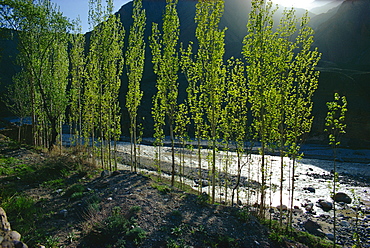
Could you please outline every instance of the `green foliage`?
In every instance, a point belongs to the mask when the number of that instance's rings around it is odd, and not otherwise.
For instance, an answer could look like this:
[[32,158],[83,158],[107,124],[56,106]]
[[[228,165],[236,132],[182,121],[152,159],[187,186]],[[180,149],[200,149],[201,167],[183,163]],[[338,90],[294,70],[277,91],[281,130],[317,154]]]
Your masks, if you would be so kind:
[[130,230],[126,233],[127,239],[132,241],[134,244],[138,246],[146,237],[146,231],[145,231],[139,227],[134,227],[134,228]]
[[0,156],[0,175],[11,175],[21,171],[27,169],[28,166],[23,164],[19,164],[20,162],[19,160],[13,157],[6,157]]
[[153,98],[153,107],[152,112],[155,123],[155,133],[157,143],[161,143],[163,138],[164,133],[163,128],[166,121],[168,125],[172,148],[172,161],[171,182],[171,186],[174,186],[175,168],[174,141],[174,128],[176,115],[178,108],[177,104],[178,92],[178,75],[179,67],[178,42],[180,31],[180,24],[176,8],[178,0],[167,0],[163,21],[162,32],[160,30],[157,23],[153,23],[152,30],[152,34],[150,38],[151,43],[150,44],[152,55],[153,70],[157,77],[156,87],[157,91]]
[[121,82],[120,76],[122,75],[124,62],[123,55],[124,29],[120,20],[119,16],[113,14],[113,1],[107,0],[107,8],[103,11],[101,5],[101,0],[90,0],[89,5],[90,6],[89,15],[90,24],[95,24],[90,39],[90,44],[87,59],[86,76],[84,88],[84,106],[83,115],[84,121],[83,126],[84,138],[88,140],[92,138],[91,154],[96,155],[98,150],[95,147],[95,137],[100,143],[99,152],[101,164],[103,168],[112,170],[112,161],[111,152],[111,141],[116,141],[119,137],[121,132],[120,123],[120,108],[118,98]]
[[207,206],[209,204],[210,200],[210,198],[208,194],[204,193],[202,194],[198,196],[197,195],[197,199],[196,201],[199,205],[203,206]]
[[143,96],[143,92],[140,88],[141,80],[143,75],[145,56],[145,45],[144,34],[146,22],[146,16],[145,11],[142,7],[142,0],[134,0],[132,17],[133,19],[133,23],[130,29],[129,42],[126,54],[126,62],[128,81],[128,90],[126,96],[126,106],[128,110],[130,119],[131,150],[131,168],[136,171],[137,169],[137,157],[136,153],[137,135],[137,130],[138,126],[137,124],[138,106],[139,108]]
[[130,207],[129,211],[132,213],[137,213],[141,211],[141,206],[133,206],[131,207]]
[[345,134],[346,125],[345,122],[345,117],[347,110],[347,101],[345,96],[340,97],[339,93],[335,93],[334,96],[334,101],[330,102],[327,102],[328,111],[327,113],[325,125],[326,127],[324,131],[329,133],[329,144],[335,147],[339,146],[340,142],[339,138],[341,134]]
[[121,208],[117,206],[112,209],[112,214],[103,221],[98,223],[91,232],[86,239],[87,245],[99,245],[103,246],[126,247],[126,245],[130,247],[134,245],[137,246],[146,238],[146,232],[135,224],[132,220],[128,220],[121,212]]
[[165,184],[152,184],[152,187],[157,189],[161,194],[166,194],[172,191],[172,189],[170,187]]
[[250,217],[250,212],[244,209],[240,209],[242,210],[238,210],[236,213],[236,216],[240,221],[245,222],[249,221]]
[[65,181],[63,178],[59,178],[57,179],[50,180],[48,181],[44,181],[42,184],[44,187],[52,189],[62,188],[66,186]]
[[73,198],[73,195],[75,198],[79,198],[84,191],[85,191],[85,187],[83,185],[79,184],[75,184],[69,188],[68,189],[65,193],[64,196]]
[[12,197],[5,199],[2,200],[2,206],[7,213],[10,217],[9,218],[19,221],[26,220],[30,219],[38,210],[33,199],[29,197],[20,195],[13,195]]

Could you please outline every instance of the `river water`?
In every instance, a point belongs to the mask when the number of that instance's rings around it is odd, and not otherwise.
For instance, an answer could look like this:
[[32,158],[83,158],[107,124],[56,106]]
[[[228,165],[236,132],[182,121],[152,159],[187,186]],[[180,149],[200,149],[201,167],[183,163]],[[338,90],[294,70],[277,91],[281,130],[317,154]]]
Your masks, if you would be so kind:
[[[296,164],[295,175],[295,194],[293,205],[300,207],[304,202],[309,201],[315,203],[320,199],[331,201],[330,197],[331,193],[333,161],[326,158],[330,157],[330,150],[315,146],[306,148],[309,158],[303,158]],[[360,198],[365,205],[370,208],[370,188],[368,182],[370,175],[370,164],[363,161],[370,157],[370,151],[366,150],[357,151],[345,149],[339,153],[339,160],[363,160],[362,163],[354,162],[337,161],[337,170],[340,175],[339,180],[340,185],[336,192],[344,192],[353,198]],[[259,202],[259,189],[248,187],[252,183],[261,182],[261,175],[260,171],[261,163],[261,156],[257,154],[252,154],[242,158],[241,164],[244,165],[241,171],[242,178],[239,194],[239,198],[243,204],[251,204]],[[272,206],[276,206],[280,205],[280,173],[281,159],[279,156],[267,155],[267,165],[266,172],[268,179],[266,184],[270,187],[267,191],[267,199],[266,203]],[[229,157],[228,174],[237,176],[237,157],[235,152],[223,152],[218,152],[216,166],[218,172],[222,173],[225,169],[225,165],[226,157]],[[292,165],[292,161],[288,158],[284,158],[283,189],[283,204],[290,207],[290,191],[291,187],[290,182]],[[180,164],[180,152],[185,153],[184,165],[195,172],[198,167],[198,163],[197,150],[183,150],[176,148],[176,163]],[[150,145],[140,145],[140,155],[143,161],[154,161],[157,148]],[[227,195],[231,200],[231,188],[227,194],[224,187],[216,187],[216,200],[223,201]],[[161,150],[161,161],[171,163],[171,147],[163,147]],[[207,149],[202,149],[202,170],[209,170],[209,164],[207,158],[211,151]],[[126,142],[119,142],[118,151],[124,154],[130,154],[130,143]],[[197,190],[197,186],[192,179],[197,177],[193,177],[184,181]],[[203,192],[210,192],[210,187],[202,187]],[[155,170],[145,170],[145,172],[152,173],[156,173]],[[323,213],[321,209],[316,208],[317,214]],[[127,168],[127,165],[121,164],[121,168]],[[314,155],[325,159],[312,158]],[[306,189],[311,187],[311,191]],[[313,188],[316,192],[311,192]]]

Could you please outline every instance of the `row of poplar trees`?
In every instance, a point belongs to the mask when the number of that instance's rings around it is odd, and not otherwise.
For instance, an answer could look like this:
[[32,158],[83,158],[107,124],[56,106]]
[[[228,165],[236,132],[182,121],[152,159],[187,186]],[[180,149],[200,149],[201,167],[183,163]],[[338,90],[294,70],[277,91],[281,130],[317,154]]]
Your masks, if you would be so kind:
[[[280,199],[282,203],[284,158],[288,156],[293,160],[290,195],[293,200],[295,160],[300,156],[299,150],[303,135],[310,131],[312,123],[312,96],[317,88],[319,72],[315,70],[321,56],[317,49],[312,49],[313,31],[308,25],[309,19],[307,13],[300,19],[296,17],[294,9],[284,10],[279,23],[273,23],[276,10],[271,1],[252,0],[252,7],[247,25],[248,33],[245,37],[241,58],[225,59],[225,33],[228,28],[220,29],[220,23],[224,9],[224,0],[200,0],[196,5],[196,43],[180,44],[180,22],[177,12],[177,0],[166,0],[167,4],[163,16],[163,25],[153,24],[149,43],[154,71],[157,77],[156,84],[157,91],[153,98],[152,114],[154,121],[154,139],[158,148],[156,165],[161,172],[161,150],[167,133],[170,137],[172,152],[171,181],[173,186],[176,174],[184,174],[184,168],[176,169],[175,140],[184,145],[191,135],[197,143],[199,186],[204,179],[202,173],[202,141],[207,140],[211,152],[208,157],[209,177],[211,184],[211,203],[215,202],[216,182],[218,176],[217,157],[220,147],[233,147],[237,155],[237,183],[233,186],[232,201],[234,203],[234,192],[239,187],[241,171],[244,165],[242,159],[248,151],[246,140],[260,141],[260,215],[264,216],[268,175],[266,152],[275,148],[281,155]],[[145,45],[144,32],[146,24],[146,16],[140,0],[133,0],[133,23],[130,29],[127,48],[124,50],[124,30],[118,16],[113,15],[113,1],[108,0],[106,9],[102,7],[100,0],[90,0],[89,21],[92,28],[86,50],[85,39],[77,25],[70,25],[57,9],[48,0],[5,0],[1,11],[3,20],[8,21],[7,25],[18,31],[19,47],[18,61],[23,69],[14,79],[12,90],[14,108],[19,110],[19,116],[32,116],[35,140],[51,147],[55,143],[61,124],[68,120],[75,135],[74,142],[88,146],[93,156],[97,156],[103,167],[112,169],[111,161],[115,161],[116,144],[121,132],[118,96],[121,85],[121,76],[125,66],[128,78],[128,91],[126,97],[126,107],[129,113],[131,141],[131,166],[136,172],[138,164],[137,144],[139,137],[138,111],[143,95],[140,84],[142,79],[145,56]],[[188,82],[187,96],[181,104],[178,99],[179,77],[182,72]],[[17,93],[27,97],[18,98]],[[70,114],[65,116],[67,106]],[[224,171],[228,173],[227,163]]]

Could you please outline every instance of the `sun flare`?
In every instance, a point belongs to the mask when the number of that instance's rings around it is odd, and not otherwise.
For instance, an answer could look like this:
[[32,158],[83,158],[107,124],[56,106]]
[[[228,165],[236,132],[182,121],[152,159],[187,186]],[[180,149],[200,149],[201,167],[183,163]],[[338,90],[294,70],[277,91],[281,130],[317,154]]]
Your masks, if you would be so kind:
[[313,4],[314,0],[271,0],[276,4],[277,4],[281,5],[285,7],[293,7],[300,8],[309,9],[313,7]]

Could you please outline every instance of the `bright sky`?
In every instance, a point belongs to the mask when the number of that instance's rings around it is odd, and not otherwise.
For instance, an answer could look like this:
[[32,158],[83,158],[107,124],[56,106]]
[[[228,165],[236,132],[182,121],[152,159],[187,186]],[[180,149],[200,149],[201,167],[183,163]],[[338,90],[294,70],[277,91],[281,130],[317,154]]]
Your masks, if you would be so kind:
[[[64,15],[71,19],[76,19],[79,15],[82,22],[82,26],[83,32],[87,32],[90,28],[88,24],[88,0],[50,0],[60,6],[60,10],[64,13]],[[293,7],[309,9],[322,5],[334,0],[272,0],[274,3],[279,4],[285,7]],[[119,10],[121,6],[133,0],[114,0],[115,12]],[[106,0],[102,0],[103,4]],[[243,1],[249,1],[245,0]]]
[[313,4],[314,0],[273,0],[274,3],[279,4],[285,7],[295,7],[300,8],[309,9],[315,6]]
[[[60,11],[64,13],[64,15],[71,19],[75,19],[79,16],[82,22],[82,26],[83,32],[87,32],[90,28],[88,24],[88,0],[49,0],[54,3],[55,3],[60,7]],[[115,7],[114,12],[118,11],[121,7],[123,5],[133,0],[114,0],[114,5]],[[105,0],[102,0],[103,3],[105,3]]]

